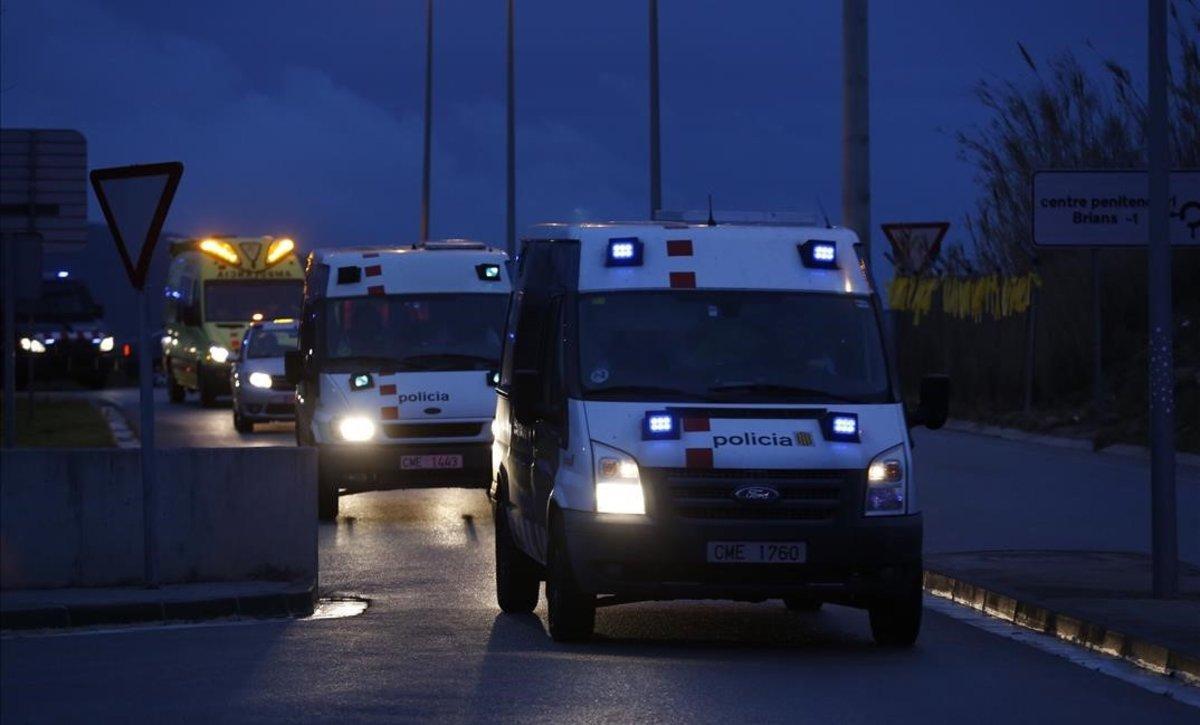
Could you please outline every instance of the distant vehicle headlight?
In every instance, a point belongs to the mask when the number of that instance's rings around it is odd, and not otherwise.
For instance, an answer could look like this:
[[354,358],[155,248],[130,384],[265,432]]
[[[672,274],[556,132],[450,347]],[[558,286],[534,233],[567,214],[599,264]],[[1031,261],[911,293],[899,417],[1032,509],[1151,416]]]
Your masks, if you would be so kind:
[[209,347],[209,355],[214,362],[220,363],[224,363],[229,359],[230,352],[227,348],[217,345]]
[[264,372],[252,372],[248,378],[250,385],[257,388],[270,389],[272,386],[272,376]]
[[114,349],[115,341],[112,336],[107,336],[99,341],[98,346],[100,352],[110,352]]
[[29,351],[31,348],[31,339],[26,337],[21,338],[19,343],[22,350]]
[[42,341],[35,339],[30,339],[28,350],[33,353],[44,353],[46,350],[45,346]]
[[337,430],[340,437],[347,442],[363,442],[372,439],[375,433],[375,424],[369,419],[363,416],[347,416],[340,419],[337,423]]

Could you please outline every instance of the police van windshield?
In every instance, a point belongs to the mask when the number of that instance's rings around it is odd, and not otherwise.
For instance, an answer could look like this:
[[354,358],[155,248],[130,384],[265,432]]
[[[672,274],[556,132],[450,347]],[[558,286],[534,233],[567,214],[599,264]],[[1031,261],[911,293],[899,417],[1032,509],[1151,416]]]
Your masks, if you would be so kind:
[[500,351],[507,298],[506,294],[425,294],[336,298],[327,299],[324,325],[325,360],[335,368],[341,362],[383,370],[484,370],[496,368]]
[[303,280],[209,280],[204,283],[204,302],[205,320],[211,322],[249,322],[255,314],[261,314],[264,319],[281,318],[294,318],[299,316],[303,290]]
[[761,291],[665,291],[581,294],[579,305],[579,346],[581,385],[585,398],[617,400],[702,400],[714,402],[888,402],[890,389],[877,318],[869,299],[847,295]]

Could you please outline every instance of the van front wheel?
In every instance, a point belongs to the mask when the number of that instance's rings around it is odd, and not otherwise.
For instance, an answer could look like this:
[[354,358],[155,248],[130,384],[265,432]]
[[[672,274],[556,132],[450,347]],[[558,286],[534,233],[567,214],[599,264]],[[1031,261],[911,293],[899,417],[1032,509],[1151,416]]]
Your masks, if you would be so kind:
[[538,602],[540,585],[539,566],[518,547],[512,533],[503,501],[498,501],[494,506],[495,558],[495,578],[498,604],[501,610],[507,613],[527,613],[533,611]]
[[581,590],[576,582],[565,547],[565,538],[561,520],[557,520],[552,527],[549,550],[549,557],[546,585],[546,593],[550,636],[557,642],[577,642],[589,640],[594,632],[595,616],[595,596]]
[[907,648],[914,644],[919,634],[922,616],[922,586],[920,569],[914,574],[910,574],[902,588],[893,595],[879,599],[869,607],[869,619],[873,637],[877,645],[886,647]]

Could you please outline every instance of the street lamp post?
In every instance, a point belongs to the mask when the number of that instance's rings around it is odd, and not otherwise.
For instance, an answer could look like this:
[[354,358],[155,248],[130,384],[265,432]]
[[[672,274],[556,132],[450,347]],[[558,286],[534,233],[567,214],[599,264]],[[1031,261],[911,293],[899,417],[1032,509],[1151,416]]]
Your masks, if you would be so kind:
[[516,235],[515,230],[515,100],[514,17],[514,0],[507,0],[507,43],[506,47],[507,77],[506,139],[507,185],[506,214],[506,250],[510,261],[515,258]]
[[423,169],[422,176],[420,223],[420,240],[428,240],[429,230],[430,183],[431,165],[431,138],[433,39],[433,0],[426,0],[426,53],[424,99]]
[[649,0],[649,70],[650,132],[649,146],[650,178],[650,218],[653,219],[662,206],[661,190],[660,128],[659,105],[658,0]]

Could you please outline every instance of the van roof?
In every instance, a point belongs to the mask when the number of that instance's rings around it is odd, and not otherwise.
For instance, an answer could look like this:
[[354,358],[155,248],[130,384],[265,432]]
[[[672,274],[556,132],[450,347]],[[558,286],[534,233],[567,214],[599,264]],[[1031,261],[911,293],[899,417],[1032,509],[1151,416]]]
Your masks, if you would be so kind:
[[[312,252],[313,262],[329,266],[329,281],[322,294],[331,297],[349,297],[373,294],[442,293],[458,292],[507,293],[511,287],[506,266],[508,255],[481,242],[454,239],[450,240],[434,240],[402,246],[389,246],[317,249]],[[490,276],[484,276],[483,268],[495,269]]]
[[[857,236],[849,229],[809,225],[765,224],[706,224],[670,221],[643,222],[600,222],[540,224],[532,228],[531,239],[579,240],[580,249],[578,288],[583,291],[686,288],[799,290],[859,294],[869,294],[872,289],[859,256]],[[836,246],[836,268],[807,267],[800,247],[811,242],[822,242]],[[634,240],[642,251],[640,264],[613,266],[609,259],[609,245],[615,240]]]

